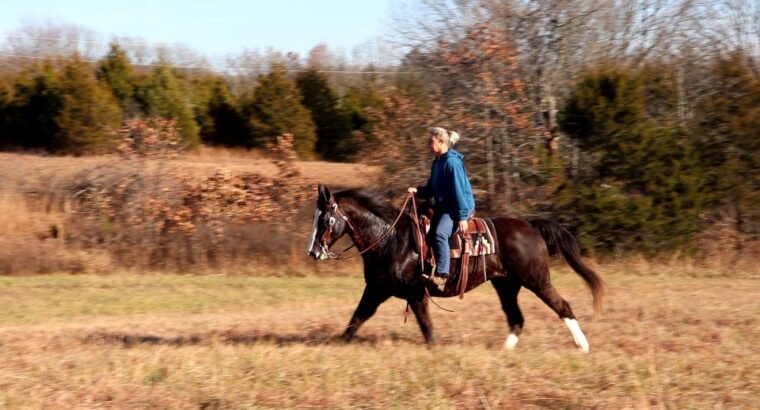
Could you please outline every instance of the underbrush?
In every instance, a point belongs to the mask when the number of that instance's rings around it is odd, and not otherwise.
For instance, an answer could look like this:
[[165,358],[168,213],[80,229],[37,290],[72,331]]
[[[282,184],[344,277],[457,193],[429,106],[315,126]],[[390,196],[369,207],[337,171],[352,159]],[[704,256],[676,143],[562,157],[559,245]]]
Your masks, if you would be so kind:
[[[315,262],[305,254],[314,207],[309,198],[294,210],[290,221],[280,220],[273,222],[227,219],[216,219],[218,230],[214,231],[206,223],[197,223],[190,232],[174,229],[163,232],[152,229],[146,224],[130,224],[104,218],[97,212],[86,214],[75,212],[75,204],[60,200],[50,200],[54,195],[40,195],[38,189],[35,195],[0,192],[0,275],[41,274],[59,272],[74,273],[107,273],[115,271],[212,273],[299,276],[305,274],[334,275],[360,275],[362,268],[360,257],[347,261]],[[709,249],[689,256],[674,254],[652,258],[638,255],[623,255],[589,258],[600,274],[615,271],[640,276],[673,275],[697,277],[729,276],[736,277],[760,277],[760,267],[756,262],[760,254],[760,242],[747,242],[739,250],[732,242],[716,242]],[[558,259],[552,265],[561,271],[570,269]],[[345,237],[334,247],[342,249],[350,244]]]
[[[0,154],[0,170],[5,177],[0,183],[0,274],[10,275],[58,272],[77,273],[105,273],[113,271],[219,273],[269,275],[299,275],[310,273],[325,275],[355,274],[361,271],[361,261],[316,263],[308,258],[305,249],[311,228],[316,183],[331,175],[336,188],[351,175],[370,184],[359,164],[347,164],[319,173],[318,168],[330,168],[324,163],[297,163],[290,136],[281,137],[277,146],[271,147],[265,174],[259,164],[246,165],[248,161],[261,160],[262,153],[227,152],[211,149],[189,155],[178,152],[179,137],[170,123],[159,122],[154,124],[136,123],[123,128],[119,153],[103,157],[54,160],[28,155]],[[628,254],[595,258],[600,274],[613,270],[639,275],[727,276],[759,276],[760,240],[739,235],[730,229],[735,223],[715,224],[698,238],[699,252],[687,254],[672,253],[654,258]],[[348,239],[335,245],[336,249],[348,246]]]
[[296,248],[304,246],[310,223],[296,220],[315,192],[301,175],[296,165],[291,136],[283,135],[269,152],[276,160],[277,175],[266,176],[253,172],[232,172],[220,168],[203,178],[193,175],[177,160],[179,135],[170,123],[155,120],[157,124],[129,123],[122,131],[123,136],[119,154],[97,163],[86,162],[75,172],[48,173],[43,169],[35,179],[23,174],[0,187],[0,224],[2,236],[0,240],[0,273],[101,272],[116,268],[155,271],[211,271],[240,269],[250,265],[278,266],[293,270],[302,268],[300,258],[294,257]]

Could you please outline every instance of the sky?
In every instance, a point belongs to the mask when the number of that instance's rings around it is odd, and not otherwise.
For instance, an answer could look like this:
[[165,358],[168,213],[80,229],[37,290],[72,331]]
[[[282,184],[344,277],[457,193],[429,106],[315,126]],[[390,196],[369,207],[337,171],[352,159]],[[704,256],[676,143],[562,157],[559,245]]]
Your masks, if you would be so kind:
[[139,38],[152,45],[169,45],[182,44],[211,59],[240,54],[244,49],[264,51],[269,47],[282,52],[294,51],[304,57],[311,48],[320,43],[326,43],[330,50],[341,51],[349,56],[354,48],[376,40],[385,34],[394,7],[405,0],[198,0],[0,0],[0,40],[26,25],[36,25],[52,23],[74,24],[93,31],[107,41],[115,37]]

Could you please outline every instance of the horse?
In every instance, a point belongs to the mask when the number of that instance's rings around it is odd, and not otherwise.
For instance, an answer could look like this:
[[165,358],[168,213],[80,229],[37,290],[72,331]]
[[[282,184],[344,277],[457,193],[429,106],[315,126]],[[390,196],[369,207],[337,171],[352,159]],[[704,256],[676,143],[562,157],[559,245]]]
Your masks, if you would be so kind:
[[[338,255],[330,251],[330,247],[344,235],[348,235],[363,258],[365,287],[359,303],[341,337],[343,341],[349,342],[363,323],[373,316],[379,306],[392,296],[406,300],[418,323],[426,343],[430,346],[434,344],[433,328],[428,309],[430,297],[450,297],[457,294],[456,283],[457,259],[451,260],[452,275],[445,288],[440,290],[423,277],[420,251],[415,238],[417,234],[413,212],[395,208],[387,203],[376,190],[366,188],[346,190],[332,194],[326,186],[319,184],[308,255],[319,261],[334,258]],[[506,315],[509,332],[504,344],[505,349],[515,349],[524,325],[524,319],[518,303],[518,293],[522,287],[529,289],[554,311],[569,329],[576,347],[584,352],[589,352],[589,344],[568,302],[562,298],[550,281],[549,248],[558,251],[573,270],[582,277],[590,289],[595,310],[600,309],[605,286],[599,275],[582,261],[577,240],[558,223],[543,219],[527,221],[510,217],[494,217],[489,219],[495,231],[496,253],[485,256],[485,265],[472,262],[463,291],[470,291],[489,280],[493,285]]]

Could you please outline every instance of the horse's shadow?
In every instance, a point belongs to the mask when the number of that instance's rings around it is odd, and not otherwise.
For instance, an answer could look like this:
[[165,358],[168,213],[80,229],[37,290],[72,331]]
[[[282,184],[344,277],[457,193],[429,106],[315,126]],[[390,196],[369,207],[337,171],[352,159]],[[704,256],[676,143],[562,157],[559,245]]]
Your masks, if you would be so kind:
[[[217,343],[228,345],[249,345],[264,344],[280,346],[303,345],[341,345],[345,344],[338,329],[328,326],[322,326],[302,334],[296,333],[282,333],[253,330],[234,330],[215,331],[185,335],[165,336],[154,334],[114,332],[96,332],[86,335],[81,340],[85,344],[116,345],[125,348],[141,346],[170,346],[177,347],[201,345],[209,345]],[[379,337],[375,335],[359,336],[351,340],[352,344],[360,344],[375,345],[385,340],[396,341],[412,341],[396,333],[391,333],[384,337]]]

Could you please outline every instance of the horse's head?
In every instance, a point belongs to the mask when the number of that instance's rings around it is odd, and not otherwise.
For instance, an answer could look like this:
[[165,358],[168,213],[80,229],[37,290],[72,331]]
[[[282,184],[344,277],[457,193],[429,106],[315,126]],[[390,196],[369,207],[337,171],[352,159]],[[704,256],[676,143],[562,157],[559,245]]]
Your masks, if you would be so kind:
[[328,188],[321,184],[318,187],[318,192],[311,239],[307,250],[308,254],[316,259],[321,260],[327,259],[331,257],[329,249],[339,238],[345,234],[348,223],[345,215],[339,208],[335,198],[330,192]]

